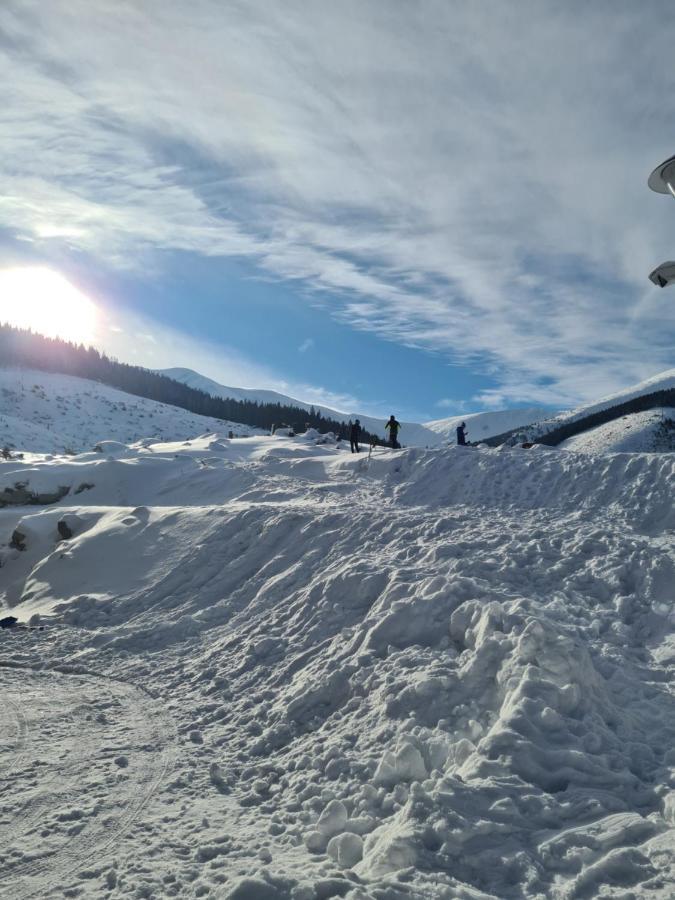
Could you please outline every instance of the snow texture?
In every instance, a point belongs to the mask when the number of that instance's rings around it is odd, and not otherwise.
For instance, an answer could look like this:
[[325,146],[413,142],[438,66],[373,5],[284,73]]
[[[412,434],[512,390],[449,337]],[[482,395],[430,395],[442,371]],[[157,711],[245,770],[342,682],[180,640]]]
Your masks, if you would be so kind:
[[619,417],[607,423],[585,431],[561,443],[559,447],[579,452],[598,453],[627,452],[675,452],[675,409],[665,408],[660,410],[650,410]]
[[539,407],[532,407],[473,413],[427,422],[424,425],[451,443],[456,443],[456,429],[462,422],[466,422],[467,439],[472,443],[476,443],[512,430],[530,425],[550,414],[550,411]]
[[46,453],[61,453],[69,449],[80,451],[92,448],[102,439],[131,443],[145,439],[162,440],[184,440],[216,429],[227,434],[230,430],[241,436],[262,432],[249,426],[197,415],[173,406],[134,396],[99,383],[70,376],[53,374],[35,370],[0,369],[0,446]]
[[[362,427],[367,431],[384,439],[389,439],[384,426],[388,416],[379,418],[356,412],[343,412],[316,403],[312,404],[269,390],[247,389],[225,386],[192,370],[183,368],[172,368],[161,371],[165,375],[213,396],[266,403],[277,403],[294,405],[309,411],[311,407],[325,416],[339,422],[346,422],[358,418]],[[447,442],[447,435],[425,424],[402,421],[399,440],[406,446],[435,447]],[[455,437],[453,433],[452,438],[454,443]],[[534,420],[528,418],[528,423]],[[500,433],[496,431],[491,434]]]
[[[70,489],[56,505],[0,508],[0,599],[25,627],[0,632],[0,768],[0,898],[214,897],[232,900],[421,900],[539,898],[670,898],[675,895],[675,698],[673,694],[675,549],[674,455],[645,453],[593,454],[546,448],[376,450],[358,457],[318,436],[227,438],[223,430],[187,440],[127,445],[112,428],[113,441],[70,457],[27,452],[25,460],[0,461],[0,491],[19,482],[36,492]],[[66,405],[60,424],[76,433],[74,402]],[[8,546],[15,528],[25,536],[24,551]],[[63,519],[73,534],[65,541],[56,529]]]

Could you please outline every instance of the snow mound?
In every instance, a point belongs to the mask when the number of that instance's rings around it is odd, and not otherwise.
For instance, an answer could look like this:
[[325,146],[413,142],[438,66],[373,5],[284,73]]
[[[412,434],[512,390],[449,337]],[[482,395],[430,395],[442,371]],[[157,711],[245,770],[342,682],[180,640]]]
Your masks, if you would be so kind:
[[[304,438],[259,437],[236,442],[210,433],[193,440],[57,459],[0,462],[0,485],[19,480],[43,487],[89,481],[95,486],[49,507],[0,509],[1,535],[18,527],[26,536],[26,550],[3,548],[0,595],[22,622],[37,614],[46,630],[8,633],[12,664],[46,672],[67,667],[78,690],[74,728],[87,712],[110,719],[91,731],[91,760],[85,753],[61,815],[83,817],[81,836],[47,819],[44,839],[22,823],[21,811],[31,797],[49,811],[57,773],[41,795],[25,740],[0,744],[0,763],[21,754],[16,787],[0,826],[5,852],[0,878],[16,870],[30,887],[59,883],[65,890],[105,896],[113,883],[132,896],[208,896],[310,900],[336,896],[357,899],[672,897],[675,824],[675,698],[671,689],[675,652],[674,457],[645,454],[594,456],[547,449],[375,450],[371,458]],[[132,795],[134,783],[153,784],[134,828],[116,840],[113,869],[100,820]],[[173,769],[140,780],[137,758],[147,751],[153,764],[173,747]],[[97,848],[97,865],[60,867],[58,849],[66,846],[71,855]],[[119,686],[132,683],[129,703],[139,704],[139,688],[162,700],[119,714]],[[59,758],[66,720],[42,736],[41,753]],[[116,685],[104,710],[91,684],[92,673]],[[17,702],[19,682],[0,671],[8,701]],[[153,738],[142,717],[160,723],[160,712],[172,718],[176,736],[162,722]],[[73,534],[62,541],[56,525],[67,514]],[[25,874],[26,859],[39,862],[39,874]],[[123,751],[123,728],[131,729],[131,751]]]

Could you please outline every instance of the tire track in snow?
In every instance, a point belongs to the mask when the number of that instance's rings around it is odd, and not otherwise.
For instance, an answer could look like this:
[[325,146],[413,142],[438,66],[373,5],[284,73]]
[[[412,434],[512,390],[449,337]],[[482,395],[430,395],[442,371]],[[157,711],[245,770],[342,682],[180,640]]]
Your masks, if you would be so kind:
[[[160,703],[134,685],[97,676],[0,667],[0,688],[25,724],[23,748],[19,739],[8,747],[0,744],[0,763],[5,771],[0,778],[0,842],[4,848],[0,864],[0,897],[15,900],[48,894],[56,885],[86,878],[86,867],[96,856],[96,869],[156,793],[175,760],[174,725]],[[21,779],[8,777],[7,771],[17,770],[17,754],[23,752],[24,762]]]
[[[25,717],[19,705],[13,701],[5,697],[0,705],[0,740],[4,742],[0,747],[0,778],[4,778],[5,772],[8,768],[15,772],[22,766],[28,734],[28,729]],[[5,741],[12,730],[16,732],[16,738],[10,747],[3,746]],[[15,756],[12,761],[12,752]]]

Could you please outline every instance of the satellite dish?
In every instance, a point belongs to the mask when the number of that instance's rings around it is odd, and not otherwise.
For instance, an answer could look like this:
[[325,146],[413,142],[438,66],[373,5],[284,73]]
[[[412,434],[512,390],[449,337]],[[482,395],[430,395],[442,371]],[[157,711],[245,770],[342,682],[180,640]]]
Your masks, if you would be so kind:
[[649,188],[656,192],[665,194],[669,193],[675,197],[675,156],[672,156],[655,168],[649,177],[648,182]]
[[649,278],[654,284],[662,288],[675,283],[675,261],[667,261],[660,265],[650,273]]

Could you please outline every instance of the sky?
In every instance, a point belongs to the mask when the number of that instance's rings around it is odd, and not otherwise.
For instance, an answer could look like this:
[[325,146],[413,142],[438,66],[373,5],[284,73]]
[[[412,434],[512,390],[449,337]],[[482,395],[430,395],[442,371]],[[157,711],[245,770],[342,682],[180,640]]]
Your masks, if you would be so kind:
[[[425,419],[520,405],[571,406],[612,392],[675,365],[675,294],[652,286],[646,276],[658,264],[675,256],[675,201],[647,190],[647,175],[675,151],[675,12],[669,2],[456,2],[452,0],[190,0],[3,0],[0,10],[0,291],[3,271],[50,271],[95,304],[98,316],[93,341],[119,358],[151,367],[187,366],[229,385],[267,388],[350,411]],[[21,301],[7,289],[0,294],[0,319],[10,318]],[[57,288],[41,301],[58,305],[67,320],[71,306]]]

